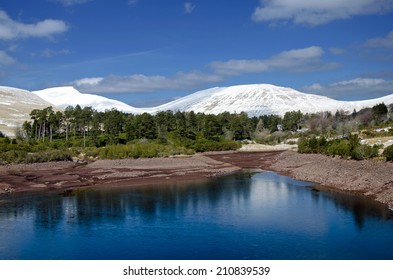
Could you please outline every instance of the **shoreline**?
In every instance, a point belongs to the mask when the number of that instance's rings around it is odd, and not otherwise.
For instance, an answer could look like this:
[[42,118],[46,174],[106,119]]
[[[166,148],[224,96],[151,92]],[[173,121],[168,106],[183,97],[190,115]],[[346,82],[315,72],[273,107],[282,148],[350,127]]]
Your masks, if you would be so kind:
[[[247,160],[242,167],[255,167],[270,171],[299,180],[311,182],[317,185],[317,189],[339,192],[343,192],[366,196],[389,207],[393,211],[393,163],[375,160],[364,160],[360,161],[343,159],[335,157],[331,157],[319,154],[301,154],[291,151],[283,151],[279,152],[258,152],[254,153],[250,152],[247,156],[243,155],[242,157]],[[230,154],[213,155],[212,158],[219,161],[230,162],[239,166],[239,158]]]
[[182,181],[193,181],[232,174],[247,168],[258,168],[271,171],[300,180],[312,182],[327,190],[340,191],[364,195],[393,208],[393,163],[373,160],[356,161],[330,157],[317,154],[301,154],[291,151],[271,151],[251,152],[234,151],[230,152],[216,152],[192,155],[163,158],[150,158],[111,160],[99,160],[92,162],[77,163],[73,162],[56,162],[0,166],[0,196],[14,193],[32,191],[54,191],[66,193],[68,191],[80,188],[127,186],[132,186]]
[[51,191],[66,192],[77,188],[130,186],[166,183],[172,181],[192,181],[214,177],[228,175],[240,171],[241,168],[222,162],[216,161],[202,154],[188,156],[181,156],[162,158],[148,158],[112,160],[100,160],[80,163],[74,162],[55,162],[28,164],[18,164],[14,165],[0,166],[0,195],[6,195],[12,193],[43,191]]

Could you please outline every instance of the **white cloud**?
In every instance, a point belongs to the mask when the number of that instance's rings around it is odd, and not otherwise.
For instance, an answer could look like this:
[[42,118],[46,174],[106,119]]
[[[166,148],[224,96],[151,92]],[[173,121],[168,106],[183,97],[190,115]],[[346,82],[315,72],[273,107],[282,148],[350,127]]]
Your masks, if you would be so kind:
[[393,94],[393,82],[391,81],[379,78],[362,78],[358,77],[350,80],[345,80],[329,84],[325,86],[318,84],[314,84],[310,86],[304,87],[302,90],[309,93],[319,94],[329,96],[333,98],[344,100],[349,100],[371,98],[379,97],[385,95],[389,94]]
[[337,86],[344,87],[356,87],[354,88],[363,87],[367,87],[366,88],[378,86],[382,85],[386,85],[387,82],[383,79],[371,78],[357,78],[350,80],[346,80],[334,83],[330,86],[337,87]]
[[95,77],[91,78],[85,78],[77,80],[71,83],[78,87],[89,86],[94,86],[99,84],[100,82],[104,80],[104,78],[102,77]]
[[369,40],[365,43],[365,46],[370,47],[378,47],[389,48],[393,48],[393,31],[392,31],[385,37],[374,38]]
[[137,74],[128,76],[117,76],[113,75],[105,77],[86,78],[75,81],[70,84],[73,85],[82,91],[94,93],[129,93],[150,92],[158,90],[175,89],[185,89],[202,84],[211,83],[222,81],[221,77],[217,75],[207,75],[197,72],[184,73],[180,72],[172,77],[167,77],[159,75],[153,76],[149,76],[141,74]]
[[252,20],[259,22],[274,22],[279,21],[284,22],[291,21],[297,24],[303,24],[315,26],[339,19],[347,19],[359,15],[382,14],[393,10],[393,2],[390,0],[348,0],[344,1],[340,0],[317,0],[313,1],[307,0],[261,0],[260,6],[256,8],[252,16]]
[[62,3],[65,6],[70,6],[80,4],[86,3],[94,0],[51,0],[53,1]]
[[311,46],[311,47],[300,49],[295,49],[282,52],[269,59],[259,60],[258,59],[252,60],[232,60],[221,62],[214,62],[210,65],[217,73],[225,75],[236,75],[244,73],[253,73],[280,70],[285,70],[295,72],[299,72],[316,71],[337,68],[339,64],[333,63],[325,63],[321,60],[324,53],[323,48],[316,46]]
[[15,21],[10,18],[5,12],[0,10],[0,40],[10,40],[22,38],[33,37],[49,37],[53,35],[66,32],[69,28],[65,22],[59,20],[47,19],[31,24],[26,24]]
[[0,66],[3,65],[10,65],[15,63],[15,59],[10,56],[5,52],[0,50]]
[[184,5],[184,9],[185,13],[189,14],[193,12],[196,7],[196,5],[190,2],[186,2]]

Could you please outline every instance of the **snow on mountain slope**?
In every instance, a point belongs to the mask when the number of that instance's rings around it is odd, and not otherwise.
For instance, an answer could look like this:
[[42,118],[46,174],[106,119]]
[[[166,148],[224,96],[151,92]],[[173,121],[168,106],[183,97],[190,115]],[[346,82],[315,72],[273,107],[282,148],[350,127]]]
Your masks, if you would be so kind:
[[253,84],[249,85],[242,85],[227,87],[217,87],[199,91],[176,100],[156,107],[146,108],[136,108],[119,101],[92,94],[82,93],[72,87],[59,87],[46,89],[33,92],[47,101],[52,103],[59,107],[64,108],[69,105],[90,106],[97,110],[102,111],[109,109],[116,108],[121,111],[137,114],[145,112],[154,114],[160,111],[187,111],[202,112],[208,114],[218,114],[227,111],[231,113],[239,113],[243,111],[250,116],[256,116],[270,114],[275,114],[283,116],[288,111],[300,110],[304,113],[311,113],[325,111],[335,112],[340,109],[351,113],[355,108],[358,112],[361,108],[370,107],[382,102],[389,104],[393,104],[393,95],[389,95],[381,98],[361,101],[339,101],[323,96],[303,93],[290,88],[280,87],[268,84]]
[[50,106],[56,107],[54,105],[46,101],[29,91],[24,90],[10,87],[0,86],[0,131],[9,136],[14,136],[15,134],[16,127],[22,125],[24,121],[30,121],[30,112],[34,109],[43,109]]
[[57,87],[53,88],[50,88],[38,91],[33,91],[36,95],[45,100],[52,103],[61,108],[65,108],[70,105],[75,106],[79,104],[82,108],[90,106],[94,109],[101,111],[109,110],[113,108],[117,108],[120,111],[137,114],[145,112],[143,111],[145,110],[136,108],[119,101],[92,94],[82,93],[72,87]]
[[256,116],[270,114],[284,115],[288,111],[300,110],[304,113],[311,113],[325,111],[329,111],[334,112],[338,110],[342,110],[352,112],[354,109],[359,110],[366,107],[370,107],[382,102],[389,104],[393,103],[393,95],[371,100],[359,101],[339,101],[323,96],[303,93],[290,88],[280,87],[268,84],[255,84],[253,85],[243,85],[219,88],[213,88],[197,92],[174,101],[151,109],[155,112],[168,110],[177,111],[186,111],[203,112],[209,114],[218,114],[227,111],[233,113],[247,112],[249,116]]
[[393,104],[393,94],[379,98],[361,101],[339,101],[323,96],[303,93],[290,88],[280,87],[268,84],[254,84],[226,87],[216,87],[200,91],[159,106],[150,108],[136,108],[119,101],[92,94],[82,93],[72,87],[57,87],[31,92],[20,89],[5,87],[0,87],[0,132],[6,130],[6,134],[12,134],[10,128],[14,131],[16,126],[22,124],[25,120],[29,120],[29,114],[32,109],[40,109],[50,106],[64,108],[70,105],[74,106],[78,104],[83,107],[88,106],[100,111],[115,108],[121,111],[137,114],[145,112],[154,114],[160,111],[187,111],[202,112],[208,114],[217,114],[227,111],[233,113],[245,112],[250,116],[256,116],[268,114],[277,114],[283,116],[287,111],[299,110],[305,113],[328,111],[335,112],[340,109],[349,112],[367,107],[371,107],[379,103]]

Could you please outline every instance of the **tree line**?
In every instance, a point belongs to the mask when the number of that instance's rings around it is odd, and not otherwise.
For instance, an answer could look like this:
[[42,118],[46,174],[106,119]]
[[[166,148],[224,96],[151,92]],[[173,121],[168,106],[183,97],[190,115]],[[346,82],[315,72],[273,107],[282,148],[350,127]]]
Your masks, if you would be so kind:
[[[312,114],[304,114],[299,111],[286,112],[284,116],[274,115],[264,115],[257,117],[250,117],[244,112],[235,114],[226,112],[217,115],[191,112],[167,111],[159,112],[153,115],[148,113],[138,114],[125,113],[114,108],[103,112],[95,110],[91,107],[69,106],[62,111],[56,111],[51,107],[32,110],[30,114],[31,120],[24,122],[17,132],[16,139],[9,139],[0,135],[0,162],[26,162],[26,157],[30,157],[32,161],[54,160],[63,158],[68,159],[76,155],[84,154],[102,158],[143,157],[165,156],[175,154],[220,150],[233,150],[239,148],[242,140],[251,140],[258,143],[273,144],[292,141],[293,138],[303,137],[301,150],[305,152],[315,152],[315,139],[308,141],[312,138],[325,137],[326,139],[348,135],[361,129],[389,122],[392,110],[382,103],[373,107],[350,113],[338,111],[334,114],[327,112]],[[38,156],[38,152],[47,152],[43,157]]]
[[54,138],[68,141],[78,138],[84,138],[84,145],[104,146],[108,144],[122,144],[137,139],[149,139],[167,140],[169,133],[193,140],[199,137],[214,141],[218,141],[223,138],[231,140],[251,139],[256,120],[248,117],[245,113],[236,114],[224,113],[217,115],[189,112],[181,112],[163,111],[153,115],[146,113],[136,115],[122,112],[114,108],[103,112],[95,110],[91,107],[82,107],[78,105],[74,107],[69,105],[64,111],[55,111],[50,107],[41,110],[35,109],[30,113],[31,121],[24,122],[18,137],[32,141],[52,142]]

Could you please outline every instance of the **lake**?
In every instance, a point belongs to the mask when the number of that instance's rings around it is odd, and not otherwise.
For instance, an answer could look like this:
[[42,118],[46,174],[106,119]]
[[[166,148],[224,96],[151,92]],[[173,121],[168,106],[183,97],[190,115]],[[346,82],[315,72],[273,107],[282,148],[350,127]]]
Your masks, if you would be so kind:
[[113,259],[117,260],[128,259],[308,259],[393,259],[393,213],[387,207],[364,197],[318,190],[312,184],[295,180],[272,172],[246,173],[239,174],[191,183],[177,183],[149,186],[94,189],[78,192],[72,196],[63,196],[56,193],[26,193],[0,197],[0,259]]

